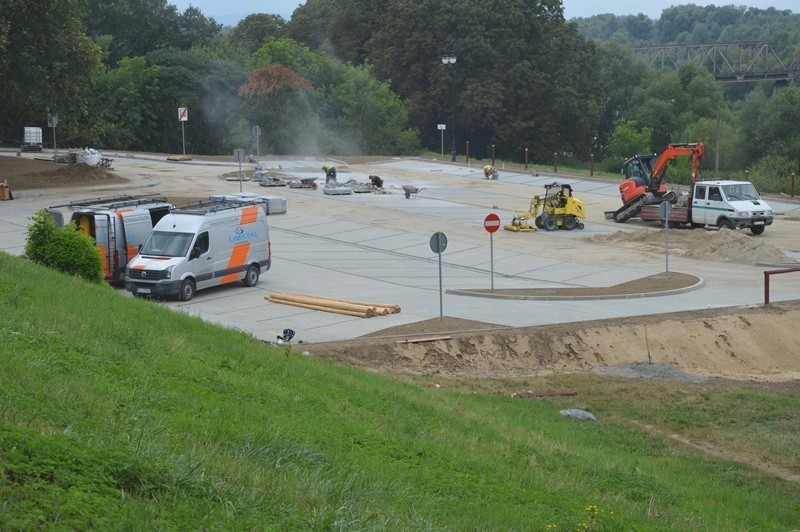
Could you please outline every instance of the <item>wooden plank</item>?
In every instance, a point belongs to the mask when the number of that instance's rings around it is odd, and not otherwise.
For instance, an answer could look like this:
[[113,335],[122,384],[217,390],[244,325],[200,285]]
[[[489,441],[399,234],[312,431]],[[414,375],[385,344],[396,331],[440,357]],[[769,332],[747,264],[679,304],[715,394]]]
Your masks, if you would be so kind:
[[398,344],[403,344],[418,343],[435,341],[442,340],[449,340],[453,338],[450,336],[439,336],[437,337],[433,337],[415,338],[400,340],[397,341]]

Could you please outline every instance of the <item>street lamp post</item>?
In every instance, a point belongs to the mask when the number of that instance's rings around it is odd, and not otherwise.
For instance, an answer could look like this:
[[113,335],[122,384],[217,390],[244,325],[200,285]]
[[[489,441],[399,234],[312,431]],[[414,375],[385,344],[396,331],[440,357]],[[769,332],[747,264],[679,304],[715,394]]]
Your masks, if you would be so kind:
[[[451,73],[452,87],[452,126],[451,137],[452,141],[451,148],[451,161],[456,162],[456,151],[455,128],[455,109],[456,105],[455,96],[455,75]],[[455,64],[457,59],[455,52],[451,51],[442,55],[442,63],[446,65],[449,64]]]

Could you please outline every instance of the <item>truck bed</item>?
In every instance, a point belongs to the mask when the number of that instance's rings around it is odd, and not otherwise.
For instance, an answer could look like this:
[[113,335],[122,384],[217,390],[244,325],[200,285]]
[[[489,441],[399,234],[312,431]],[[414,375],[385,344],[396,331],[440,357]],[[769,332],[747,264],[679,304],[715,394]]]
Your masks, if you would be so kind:
[[[689,211],[688,207],[684,207],[673,205],[668,220],[669,222],[680,223],[689,223]],[[644,221],[654,221],[663,222],[659,212],[659,205],[654,204],[652,205],[646,205],[641,208],[640,218]]]

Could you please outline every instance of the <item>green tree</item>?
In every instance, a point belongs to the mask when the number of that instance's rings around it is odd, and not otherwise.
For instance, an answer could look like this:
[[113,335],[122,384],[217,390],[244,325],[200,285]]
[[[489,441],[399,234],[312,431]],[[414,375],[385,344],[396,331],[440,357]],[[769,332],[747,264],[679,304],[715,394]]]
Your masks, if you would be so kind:
[[[316,53],[290,39],[279,39],[266,44],[253,55],[249,62],[257,76],[240,90],[240,95],[248,98],[247,108],[250,116],[259,117],[266,129],[266,135],[275,151],[301,153],[377,153],[381,150],[390,150],[382,153],[406,154],[415,152],[418,146],[415,134],[407,129],[407,118],[404,103],[389,90],[388,84],[381,83],[372,78],[368,67],[352,67],[325,54]],[[300,79],[306,80],[314,90],[309,89]]]
[[230,35],[230,39],[233,44],[244,49],[247,54],[251,54],[259,48],[269,39],[275,39],[280,38],[286,22],[280,15],[258,14],[251,14],[246,17],[237,24]]
[[[275,151],[280,152],[290,146],[294,147],[302,142],[295,143],[296,139],[304,139],[307,148],[316,151],[319,143],[319,128],[307,133],[303,131],[306,125],[312,123],[314,115],[309,96],[314,90],[313,84],[306,78],[287,66],[277,63],[272,63],[251,72],[247,82],[239,88],[238,94],[248,101],[247,105],[251,115],[264,124],[266,143]],[[302,149],[297,153],[309,153]]]
[[165,0],[84,0],[87,6],[84,12],[84,19],[89,36],[106,43],[106,64],[113,67],[123,58],[142,56],[159,49],[171,47],[187,51],[192,46],[209,45],[220,31],[221,25],[203,15],[197,8],[189,7],[182,14],[178,12],[176,7]]
[[157,120],[155,104],[160,91],[159,80],[159,66],[149,65],[143,57],[122,59],[116,68],[108,70],[95,78],[92,105],[92,113],[87,116],[84,136],[89,144],[105,148],[150,150],[152,139],[146,132],[155,130]]
[[3,100],[0,110],[0,131],[5,138],[20,138],[25,125],[45,125],[47,108],[59,115],[59,126],[74,132],[77,119],[85,109],[84,91],[100,68],[100,49],[86,36],[81,22],[82,2],[69,0],[54,0],[47,2],[31,2],[24,0],[3,0],[0,4],[0,90]]
[[705,142],[705,152],[702,171],[705,178],[721,178],[726,175],[731,175],[734,171],[748,167],[748,161],[746,152],[741,150],[741,146],[747,137],[747,133],[739,129],[733,121],[733,114],[724,108],[720,110],[720,120],[705,118],[700,119],[687,127],[679,137],[690,142]]
[[[646,65],[635,57],[632,50],[614,43],[601,47],[602,57],[600,71],[604,103],[598,122],[596,139],[593,143],[594,153],[601,158],[606,155],[606,149],[621,117],[630,105],[633,95],[648,78],[649,73]],[[625,154],[617,152],[616,157]]]
[[[313,49],[325,50],[356,64],[369,64],[378,78],[389,82],[392,89],[407,105],[410,124],[419,131],[424,145],[438,148],[441,139],[436,124],[449,123],[455,114],[455,127],[448,128],[458,141],[457,151],[463,152],[464,142],[469,140],[473,155],[481,157],[496,143],[498,155],[521,158],[526,147],[543,156],[555,150],[586,154],[596,128],[602,95],[598,88],[596,48],[577,33],[577,26],[564,23],[562,3],[552,0],[504,0],[500,3],[487,0],[460,0],[447,4],[433,0],[405,0],[384,3],[367,0],[310,0],[297,11],[287,26],[287,35],[301,40]],[[456,65],[442,65],[441,56],[449,51],[457,55]]]
[[652,130],[647,127],[640,128],[635,121],[623,119],[617,122],[613,136],[611,138],[606,152],[608,160],[612,161],[610,164],[618,170],[622,162],[631,157],[638,154],[652,153],[653,150],[650,144],[652,134]]
[[791,85],[768,100],[763,113],[759,115],[757,121],[749,125],[750,129],[766,148],[766,152],[771,155],[781,156],[795,161],[800,160],[800,88]]
[[718,108],[722,105],[722,93],[720,87],[714,83],[712,74],[697,64],[688,63],[680,66],[677,71],[660,71],[653,74],[645,84],[634,93],[631,104],[623,115],[653,130],[651,145],[660,150],[670,142],[684,142],[688,140],[678,138],[679,134],[692,124],[703,118],[714,119]]

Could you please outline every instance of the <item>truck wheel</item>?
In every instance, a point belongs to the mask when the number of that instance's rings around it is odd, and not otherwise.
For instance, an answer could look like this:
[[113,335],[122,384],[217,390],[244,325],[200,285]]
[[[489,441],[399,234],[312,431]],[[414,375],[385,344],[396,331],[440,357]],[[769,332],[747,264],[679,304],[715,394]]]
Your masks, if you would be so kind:
[[242,282],[244,286],[249,287],[255,286],[258,282],[260,273],[259,268],[255,265],[250,265]]
[[753,235],[759,235],[763,234],[765,230],[765,226],[763,225],[759,225],[757,226],[752,226],[751,225],[750,230]]
[[568,216],[564,218],[563,227],[566,230],[572,230],[576,228],[578,224],[577,225],[577,221],[574,216]]
[[543,220],[543,226],[546,231],[552,231],[556,229],[557,223],[555,218],[549,216]]
[[178,295],[180,301],[187,301],[191,300],[195,292],[196,288],[194,281],[191,279],[186,279],[181,283],[180,290]]
[[728,219],[724,218],[718,222],[718,227],[721,229],[733,229],[733,224]]

